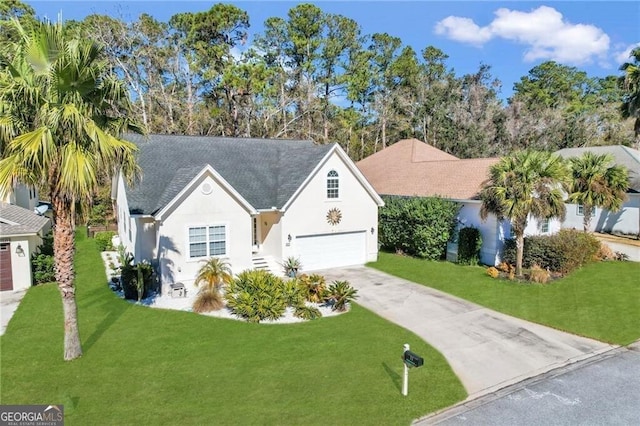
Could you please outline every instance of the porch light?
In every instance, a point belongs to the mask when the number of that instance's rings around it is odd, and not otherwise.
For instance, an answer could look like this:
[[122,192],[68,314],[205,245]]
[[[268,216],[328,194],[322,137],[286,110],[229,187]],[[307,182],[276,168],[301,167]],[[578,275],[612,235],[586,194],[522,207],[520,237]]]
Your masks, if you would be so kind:
[[291,234],[288,234],[287,239],[289,243],[292,241],[292,237]]
[[15,251],[18,256],[23,257],[25,254],[24,249],[20,246],[22,245],[18,244]]
[[375,231],[374,227],[371,227],[370,231],[372,235],[373,235]]

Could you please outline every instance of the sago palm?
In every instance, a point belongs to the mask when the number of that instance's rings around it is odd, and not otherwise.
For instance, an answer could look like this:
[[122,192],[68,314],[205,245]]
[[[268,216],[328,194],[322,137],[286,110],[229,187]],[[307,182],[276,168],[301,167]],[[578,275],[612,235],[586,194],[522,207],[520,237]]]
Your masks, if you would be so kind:
[[509,219],[516,239],[516,274],[522,277],[522,263],[524,243],[524,233],[529,217],[540,219],[559,218],[563,220],[566,212],[564,201],[564,189],[566,189],[569,175],[567,166],[560,157],[546,152],[528,151],[523,151],[504,158],[490,168],[490,177],[484,183],[480,193],[482,204],[480,213],[483,220],[487,218],[489,214],[495,214],[499,220]]
[[628,188],[628,177],[626,168],[614,165],[614,157],[606,154],[598,155],[588,151],[580,157],[574,157],[570,159],[572,178],[569,201],[582,205],[584,214],[583,221],[583,228],[585,232],[589,230],[592,217],[592,208],[597,207],[605,208],[613,212],[619,211],[626,198],[626,192]]
[[228,263],[222,259],[213,257],[206,261],[199,270],[195,280],[195,285],[198,286],[201,284],[206,285],[205,289],[209,291],[218,291],[222,286],[230,283],[233,279],[232,273]]
[[133,178],[137,169],[134,156],[136,149],[135,145],[119,138],[123,131],[135,129],[129,121],[130,101],[124,86],[111,74],[101,58],[101,47],[88,40],[73,40],[68,38],[62,24],[38,23],[27,33],[17,21],[11,21],[21,38],[6,51],[11,53],[0,59],[0,136],[3,158],[0,162],[0,192],[6,193],[12,190],[16,182],[32,185],[42,185],[48,189],[53,210],[53,226],[55,274],[62,298],[64,318],[64,360],[72,360],[82,355],[78,326],[73,264],[75,247],[74,238],[74,224],[75,206],[86,206],[99,184],[99,178],[121,171],[126,178]]

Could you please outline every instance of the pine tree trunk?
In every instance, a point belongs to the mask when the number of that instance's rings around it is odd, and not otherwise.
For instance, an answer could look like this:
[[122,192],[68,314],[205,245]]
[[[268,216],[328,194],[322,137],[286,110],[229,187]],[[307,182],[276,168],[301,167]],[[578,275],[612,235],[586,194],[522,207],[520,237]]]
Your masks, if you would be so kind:
[[75,246],[71,201],[52,195],[52,201],[55,214],[54,235],[54,248],[55,274],[62,300],[64,319],[64,359],[68,361],[82,356],[82,349],[79,334],[74,281],[74,267],[73,263]]

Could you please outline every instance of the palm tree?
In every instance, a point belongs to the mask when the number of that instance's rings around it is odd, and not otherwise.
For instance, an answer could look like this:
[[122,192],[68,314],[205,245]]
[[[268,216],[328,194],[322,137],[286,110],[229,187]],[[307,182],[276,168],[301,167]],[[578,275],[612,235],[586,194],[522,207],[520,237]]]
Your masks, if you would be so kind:
[[630,57],[634,62],[628,62],[622,65],[619,69],[626,74],[620,77],[620,82],[621,86],[625,91],[621,108],[622,118],[635,118],[634,126],[634,130],[636,141],[636,148],[640,149],[640,47],[637,47],[631,51]]
[[225,285],[230,284],[233,279],[229,263],[219,258],[209,258],[199,270],[195,280],[195,285],[204,284],[204,288],[199,292],[192,309],[196,312],[206,312],[222,308],[223,304],[222,297],[219,290]]
[[570,159],[572,178],[570,190],[569,201],[582,205],[584,214],[583,221],[583,229],[586,233],[590,228],[593,207],[605,208],[614,212],[619,211],[626,198],[626,192],[628,188],[628,180],[627,171],[624,167],[613,165],[614,159],[611,155],[606,154],[598,155],[588,151],[580,157],[574,157]]
[[53,210],[53,227],[55,274],[62,299],[64,318],[64,360],[72,360],[82,355],[78,326],[73,264],[75,247],[74,238],[75,226],[74,219],[76,206],[86,207],[100,182],[100,176],[109,176],[119,171],[130,180],[136,175],[135,145],[118,137],[124,130],[137,128],[131,126],[127,113],[131,110],[127,91],[115,76],[109,73],[101,58],[102,48],[88,40],[70,40],[60,23],[36,23],[28,33],[15,19],[13,23],[21,38],[11,46],[11,55],[0,58],[0,138],[3,146],[3,158],[0,162],[0,194],[11,191],[15,182],[43,186],[48,190]]
[[566,189],[569,174],[565,162],[558,156],[546,152],[530,151],[521,151],[509,157],[505,157],[491,167],[489,179],[484,182],[480,194],[482,204],[480,213],[483,220],[487,218],[489,214],[495,214],[499,220],[509,219],[516,238],[516,274],[522,277],[522,263],[524,243],[524,233],[529,217],[540,219],[558,218],[563,219],[566,213],[563,189]]
[[223,259],[212,257],[204,263],[202,267],[199,270],[195,280],[195,285],[197,286],[201,284],[205,284],[205,289],[209,291],[219,290],[222,286],[230,283],[233,278],[229,264],[225,261]]

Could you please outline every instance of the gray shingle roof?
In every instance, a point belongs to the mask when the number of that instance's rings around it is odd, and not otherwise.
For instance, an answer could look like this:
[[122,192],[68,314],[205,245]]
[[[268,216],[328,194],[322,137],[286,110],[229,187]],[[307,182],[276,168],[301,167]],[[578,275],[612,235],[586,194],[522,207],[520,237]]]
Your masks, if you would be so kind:
[[30,234],[37,234],[45,225],[49,219],[38,215],[28,210],[21,207],[3,202],[0,202],[0,235],[4,236]]
[[640,192],[640,151],[621,145],[615,145],[611,146],[602,146],[578,148],[566,148],[555,152],[564,158],[577,157],[581,156],[585,152],[589,151],[597,155],[608,154],[612,155],[616,164],[622,166],[626,167],[629,173],[629,189],[633,192]]
[[142,179],[127,191],[129,208],[132,213],[145,214],[155,214],[169,202],[208,164],[227,181],[241,195],[256,209],[282,208],[327,153],[334,145],[317,145],[309,141],[165,135],[153,135],[145,136],[127,134],[125,139],[135,143],[139,148],[138,163],[143,173]]

